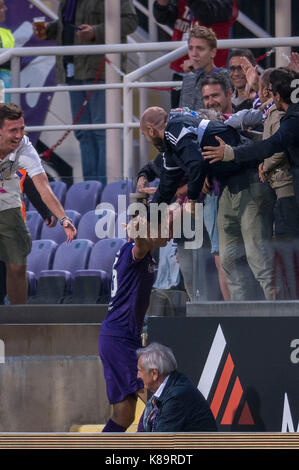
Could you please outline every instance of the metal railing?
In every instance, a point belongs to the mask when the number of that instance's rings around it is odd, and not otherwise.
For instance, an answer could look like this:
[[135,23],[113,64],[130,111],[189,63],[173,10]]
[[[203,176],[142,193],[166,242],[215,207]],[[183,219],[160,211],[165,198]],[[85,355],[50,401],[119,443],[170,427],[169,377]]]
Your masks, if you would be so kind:
[[[133,122],[133,89],[138,89],[155,87],[164,88],[179,86],[181,82],[168,81],[154,82],[139,81],[145,76],[187,53],[187,43],[177,42],[164,42],[162,43],[147,43],[83,46],[37,47],[28,47],[9,49],[4,50],[0,57],[0,64],[11,59],[12,79],[12,86],[9,90],[10,94],[14,95],[13,101],[19,103],[20,93],[35,93],[58,92],[83,89],[100,89],[119,88],[123,90],[123,122],[92,125],[79,125],[35,126],[27,127],[26,132],[85,129],[109,129],[116,128],[123,129],[123,177],[132,177],[132,159],[133,129],[139,126],[139,122]],[[145,52],[152,52],[154,51],[169,51],[164,55],[154,60],[125,75],[122,83],[106,83],[102,85],[70,86],[60,85],[49,87],[20,88],[20,65],[22,57],[31,56],[39,56],[95,54]],[[290,38],[263,38],[219,40],[217,44],[218,49],[237,47],[242,48],[270,48],[282,46],[299,46],[299,36]]]

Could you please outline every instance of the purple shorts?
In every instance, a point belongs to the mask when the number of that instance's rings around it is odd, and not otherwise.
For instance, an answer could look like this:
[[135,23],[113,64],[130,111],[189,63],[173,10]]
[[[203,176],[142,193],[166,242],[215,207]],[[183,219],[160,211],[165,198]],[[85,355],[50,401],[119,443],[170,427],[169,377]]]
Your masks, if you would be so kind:
[[110,404],[118,403],[124,400],[126,396],[133,394],[144,387],[143,381],[137,378],[137,360],[136,351],[142,344],[139,342],[120,337],[104,335],[100,335],[99,340],[99,352],[103,365],[108,399]]

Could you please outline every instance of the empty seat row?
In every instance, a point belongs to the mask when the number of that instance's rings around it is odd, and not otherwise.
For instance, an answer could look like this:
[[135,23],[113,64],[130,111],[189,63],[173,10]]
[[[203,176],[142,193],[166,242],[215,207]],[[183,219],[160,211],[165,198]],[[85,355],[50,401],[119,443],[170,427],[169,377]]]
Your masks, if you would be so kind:
[[[74,210],[66,210],[67,216],[71,218],[77,230],[76,239],[88,239],[95,243],[100,239],[109,237],[110,238],[126,238],[126,232],[120,222],[126,222],[126,218],[123,218],[121,214],[118,220],[116,212],[106,209],[100,209],[96,210],[92,210],[82,215]],[[53,240],[59,244],[65,241],[66,236],[60,223],[57,223],[55,227],[50,227],[46,225],[43,219],[37,211],[26,211],[26,223],[31,234],[32,240],[47,239]]]
[[[111,204],[111,209],[118,213],[118,196],[120,195],[125,196],[126,208],[129,202],[129,194],[137,189],[134,182],[130,180],[122,180],[109,183],[103,188],[102,183],[95,181],[86,181],[74,183],[67,189],[66,183],[61,181],[50,182],[50,185],[54,193],[60,201],[65,210],[74,210],[82,214],[95,209],[99,203]],[[35,207],[29,202],[26,209],[31,210],[35,210]]]
[[[117,252],[126,241],[123,239],[105,239],[101,240],[96,243],[86,239],[78,239],[70,243],[64,242],[59,245],[52,240],[37,240],[33,241],[31,253],[28,255],[27,266],[27,276],[29,287],[29,296],[28,303],[53,303],[62,302],[62,297],[82,297],[82,286],[85,285],[94,298],[101,296],[108,296],[110,289],[113,263]],[[94,290],[97,285],[97,291]]]

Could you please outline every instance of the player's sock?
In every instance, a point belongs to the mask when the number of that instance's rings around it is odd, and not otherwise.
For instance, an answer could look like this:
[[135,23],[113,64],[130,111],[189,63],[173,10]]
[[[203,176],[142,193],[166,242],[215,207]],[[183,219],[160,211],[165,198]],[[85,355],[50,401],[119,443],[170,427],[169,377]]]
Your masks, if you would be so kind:
[[103,432],[125,432],[127,428],[120,425],[116,423],[111,419],[109,419],[102,431]]

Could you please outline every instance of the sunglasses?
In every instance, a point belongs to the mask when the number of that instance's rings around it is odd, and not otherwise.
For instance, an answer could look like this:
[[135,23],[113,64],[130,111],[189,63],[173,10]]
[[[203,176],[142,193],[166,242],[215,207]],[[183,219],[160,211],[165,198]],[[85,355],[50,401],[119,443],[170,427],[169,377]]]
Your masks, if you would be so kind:
[[239,71],[239,72],[242,71],[242,67],[240,66],[230,66],[229,69],[230,72]]

